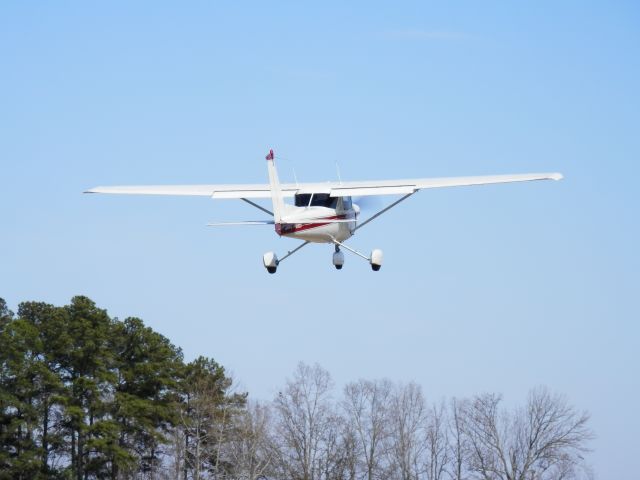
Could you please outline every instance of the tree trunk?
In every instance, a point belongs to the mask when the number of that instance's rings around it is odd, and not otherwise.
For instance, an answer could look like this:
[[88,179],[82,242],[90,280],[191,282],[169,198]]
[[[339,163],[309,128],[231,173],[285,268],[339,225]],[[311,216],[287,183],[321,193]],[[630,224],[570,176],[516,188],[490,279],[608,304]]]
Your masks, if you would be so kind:
[[79,429],[78,433],[77,444],[76,472],[76,480],[83,480],[83,441],[82,434]]
[[185,429],[185,443],[184,458],[183,469],[184,479],[182,480],[188,480],[188,463],[187,459],[189,444],[189,435],[187,431]]
[[49,406],[48,397],[45,393],[44,400],[43,422],[42,427],[42,461],[41,470],[43,474],[47,474],[48,470],[48,433],[49,411]]
[[71,470],[76,472],[77,466],[76,443],[76,439],[75,432],[72,428],[71,435]]

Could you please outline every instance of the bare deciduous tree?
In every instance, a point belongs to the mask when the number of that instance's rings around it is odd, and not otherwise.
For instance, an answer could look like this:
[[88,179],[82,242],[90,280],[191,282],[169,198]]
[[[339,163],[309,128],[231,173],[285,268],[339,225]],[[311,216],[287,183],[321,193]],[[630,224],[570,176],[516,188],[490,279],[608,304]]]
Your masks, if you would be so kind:
[[270,411],[267,406],[256,403],[250,403],[245,410],[236,417],[233,439],[228,444],[230,461],[232,468],[232,477],[236,479],[251,480],[267,475],[273,461],[274,453],[272,449],[272,443],[269,437],[270,423]]
[[419,386],[413,383],[396,386],[388,381],[359,381],[346,385],[339,412],[330,397],[331,381],[328,373],[317,366],[310,367],[300,363],[293,377],[274,401],[276,418],[272,436],[277,468],[270,470],[272,477],[296,480],[517,480],[574,480],[578,478],[590,478],[590,472],[585,467],[583,457],[592,434],[587,425],[589,416],[568,405],[565,399],[542,388],[532,390],[524,407],[506,410],[503,406],[501,396],[494,394],[479,395],[473,398],[427,405]]
[[469,469],[486,479],[515,480],[547,480],[563,478],[572,478],[577,472],[576,467],[582,463],[582,455],[586,450],[586,442],[592,438],[592,432],[587,428],[588,414],[579,412],[569,406],[563,397],[551,394],[546,388],[539,388],[531,391],[525,408],[509,413],[499,408],[501,399],[499,395],[487,394],[475,397],[465,410],[464,429],[470,445]]
[[442,480],[452,459],[450,453],[449,438],[447,426],[446,404],[443,402],[438,405],[435,404],[431,407],[427,417],[427,423],[425,439],[426,447],[426,456],[425,454],[426,466],[425,471],[427,480]]
[[362,477],[371,480],[382,478],[384,474],[383,465],[381,465],[383,443],[387,434],[388,427],[387,422],[392,389],[392,383],[387,380],[371,381],[361,380],[346,385],[342,405],[357,440]]
[[427,418],[426,405],[420,386],[414,383],[410,383],[406,385],[401,385],[396,388],[391,402],[389,452],[394,476],[402,480],[418,480],[424,472],[425,432]]
[[293,377],[275,399],[274,404],[277,416],[275,431],[281,476],[297,480],[315,480],[320,478],[320,466],[326,461],[327,449],[335,423],[335,416],[331,399],[332,381],[328,372],[317,365],[311,366],[300,363],[297,368]]
[[449,404],[449,459],[450,459],[447,472],[451,480],[466,480],[465,461],[467,457],[468,447],[467,439],[464,434],[463,423],[464,421],[465,401],[461,401],[453,397]]
[[323,450],[318,460],[318,477],[327,480],[347,480],[355,478],[355,470],[352,468],[355,463],[355,442],[348,425],[344,418],[335,410],[333,415],[328,424],[326,432]]

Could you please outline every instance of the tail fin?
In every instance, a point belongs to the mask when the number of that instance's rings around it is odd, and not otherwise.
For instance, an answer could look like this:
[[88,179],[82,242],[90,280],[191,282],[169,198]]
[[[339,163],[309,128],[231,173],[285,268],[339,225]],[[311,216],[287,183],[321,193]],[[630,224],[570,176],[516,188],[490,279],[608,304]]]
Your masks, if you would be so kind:
[[284,210],[284,203],[276,168],[274,161],[274,153],[272,149],[270,149],[269,154],[265,157],[267,161],[270,186],[273,206],[274,220],[276,224],[281,223]]

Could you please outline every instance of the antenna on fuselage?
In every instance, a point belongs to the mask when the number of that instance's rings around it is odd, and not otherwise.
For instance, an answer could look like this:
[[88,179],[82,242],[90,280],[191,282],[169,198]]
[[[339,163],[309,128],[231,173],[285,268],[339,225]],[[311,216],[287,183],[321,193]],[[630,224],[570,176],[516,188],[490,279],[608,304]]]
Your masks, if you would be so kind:
[[299,185],[298,182],[297,176],[296,173],[295,168],[292,164],[292,168],[295,184],[297,189]]
[[340,184],[342,184],[342,182],[340,170],[338,162],[336,160],[335,164],[336,166],[337,176]]

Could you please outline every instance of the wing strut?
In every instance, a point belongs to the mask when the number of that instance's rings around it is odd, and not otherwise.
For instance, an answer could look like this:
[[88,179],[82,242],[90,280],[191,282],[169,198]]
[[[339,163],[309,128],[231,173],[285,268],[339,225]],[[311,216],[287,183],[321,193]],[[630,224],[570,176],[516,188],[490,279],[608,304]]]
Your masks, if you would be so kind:
[[396,201],[381,210],[363,222],[357,225],[354,231],[364,226],[378,217],[398,204],[411,196],[416,193],[417,190],[414,191],[405,195]]
[[251,201],[246,198],[239,198],[243,201],[266,213],[272,216],[273,216],[273,212],[272,212],[265,208],[252,201]]
[[288,253],[282,257],[283,258],[278,259],[278,263],[282,262],[282,261],[295,253],[302,248],[310,243],[309,241],[306,241],[294,249],[290,251],[286,252]]

